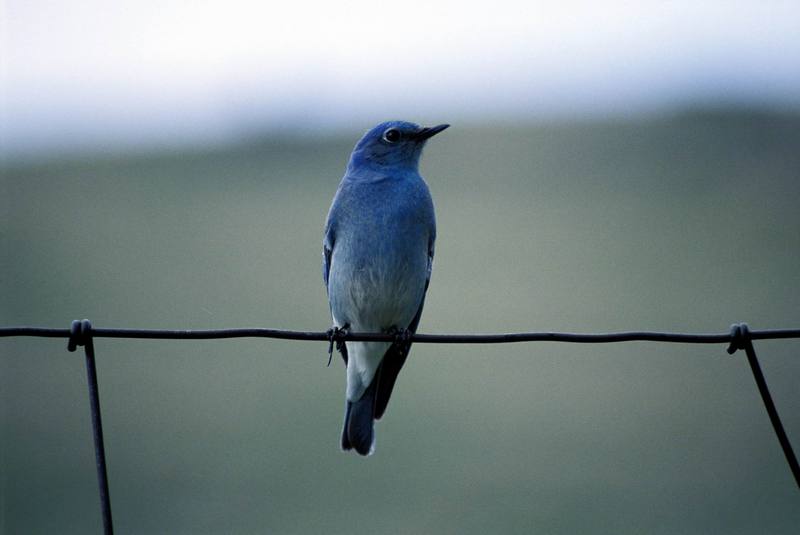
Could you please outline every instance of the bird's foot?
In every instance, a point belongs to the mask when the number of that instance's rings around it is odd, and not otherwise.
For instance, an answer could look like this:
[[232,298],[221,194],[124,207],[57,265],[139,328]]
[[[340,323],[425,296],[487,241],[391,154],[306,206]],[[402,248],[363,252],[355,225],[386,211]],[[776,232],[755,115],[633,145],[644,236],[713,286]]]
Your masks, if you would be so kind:
[[327,332],[329,343],[328,354],[329,356],[327,366],[329,367],[331,363],[334,344],[337,350],[341,353],[344,348],[344,340],[349,332],[350,324],[348,323],[339,328],[335,326],[328,330]]
[[400,330],[397,326],[393,326],[388,330],[388,334],[394,335],[394,341],[393,343],[397,348],[400,354],[404,354],[405,350],[413,335],[413,332],[406,328]]

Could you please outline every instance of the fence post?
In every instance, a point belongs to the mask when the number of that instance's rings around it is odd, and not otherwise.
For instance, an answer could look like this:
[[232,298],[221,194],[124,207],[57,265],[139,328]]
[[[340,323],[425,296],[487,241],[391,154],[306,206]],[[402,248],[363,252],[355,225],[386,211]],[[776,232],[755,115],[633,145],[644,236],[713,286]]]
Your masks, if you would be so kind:
[[87,318],[81,321],[76,320],[72,322],[68,347],[69,352],[75,351],[78,346],[83,346],[85,351],[88,384],[94,443],[96,464],[104,532],[107,535],[113,535],[113,527],[107,474],[99,396],[91,323]]
[[745,351],[750,367],[763,402],[779,442],[796,483],[800,489],[800,466],[791,445],[773,401],[755,351],[747,324],[741,323],[732,325],[731,330],[731,341],[727,350],[730,355],[741,349]]

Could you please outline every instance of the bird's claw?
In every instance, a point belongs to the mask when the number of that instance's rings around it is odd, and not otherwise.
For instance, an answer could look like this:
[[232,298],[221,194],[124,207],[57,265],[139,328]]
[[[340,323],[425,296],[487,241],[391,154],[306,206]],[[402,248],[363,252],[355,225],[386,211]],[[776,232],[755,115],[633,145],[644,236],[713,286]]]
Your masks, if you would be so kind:
[[394,336],[394,341],[393,343],[398,349],[401,354],[404,353],[404,348],[410,341],[414,333],[407,328],[401,329],[395,326],[389,329],[388,333]]
[[335,326],[328,330],[327,334],[329,342],[328,355],[329,356],[327,366],[329,367],[332,361],[332,356],[334,345],[335,344],[337,351],[341,352],[344,346],[344,340],[349,332],[349,324],[346,324],[340,328]]

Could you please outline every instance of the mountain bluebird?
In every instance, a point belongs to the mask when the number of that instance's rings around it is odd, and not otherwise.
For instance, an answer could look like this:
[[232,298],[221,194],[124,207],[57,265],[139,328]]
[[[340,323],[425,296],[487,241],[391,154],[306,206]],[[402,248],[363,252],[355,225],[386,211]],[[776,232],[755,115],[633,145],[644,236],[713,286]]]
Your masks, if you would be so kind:
[[361,456],[374,452],[374,421],[384,414],[397,376],[407,357],[411,346],[409,338],[417,329],[431,273],[436,232],[433,203],[427,186],[418,171],[418,162],[426,140],[450,126],[445,124],[427,128],[408,122],[392,121],[380,124],[367,132],[355,146],[344,176],[335,195],[326,221],[323,245],[323,271],[334,327],[355,332],[382,332],[396,334],[396,342],[347,342],[339,347],[347,369],[346,404],[341,442],[343,450],[355,449]]

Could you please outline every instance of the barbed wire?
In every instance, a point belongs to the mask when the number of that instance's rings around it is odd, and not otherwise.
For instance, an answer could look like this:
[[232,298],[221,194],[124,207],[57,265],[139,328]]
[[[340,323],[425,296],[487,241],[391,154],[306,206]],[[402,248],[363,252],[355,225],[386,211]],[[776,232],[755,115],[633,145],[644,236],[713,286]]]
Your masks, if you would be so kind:
[[[531,342],[610,343],[637,341],[696,344],[716,344],[733,342],[735,335],[733,327],[729,333],[686,333],[643,331],[628,331],[601,333],[534,332],[487,334],[413,334],[408,340],[414,343],[459,344],[486,344]],[[342,331],[302,331],[261,328],[243,328],[200,330],[139,329],[117,328],[101,328],[91,327],[90,336],[97,338],[158,339],[193,340],[243,338],[266,338],[305,341],[355,341],[395,341],[397,335],[389,333],[362,333]],[[29,337],[70,338],[72,329],[19,326],[15,327],[0,327],[0,337]],[[750,340],[786,339],[800,338],[800,329],[749,330]]]
[[[245,328],[202,330],[131,329],[125,328],[94,328],[89,320],[74,320],[69,329],[23,326],[0,327],[0,337],[25,337],[68,338],[68,351],[74,351],[81,345],[85,352],[97,471],[104,533],[113,534],[110,497],[106,466],[99,398],[99,390],[95,362],[93,338],[198,340],[244,338],[265,338],[289,340],[328,342],[328,354],[332,354],[333,346],[352,341],[401,342],[400,334],[388,333],[361,333],[335,328],[324,331],[298,331],[263,328]],[[686,333],[643,331],[632,331],[600,333],[534,332],[492,334],[420,334],[404,335],[403,342],[443,344],[490,344],[536,342],[593,343],[613,343],[639,341],[691,344],[728,344],[727,352],[731,354],[744,349],[761,397],[796,484],[800,489],[800,467],[771,396],[752,343],[755,340],[800,339],[800,329],[750,330],[745,323],[732,324],[730,331],[725,333]]]

